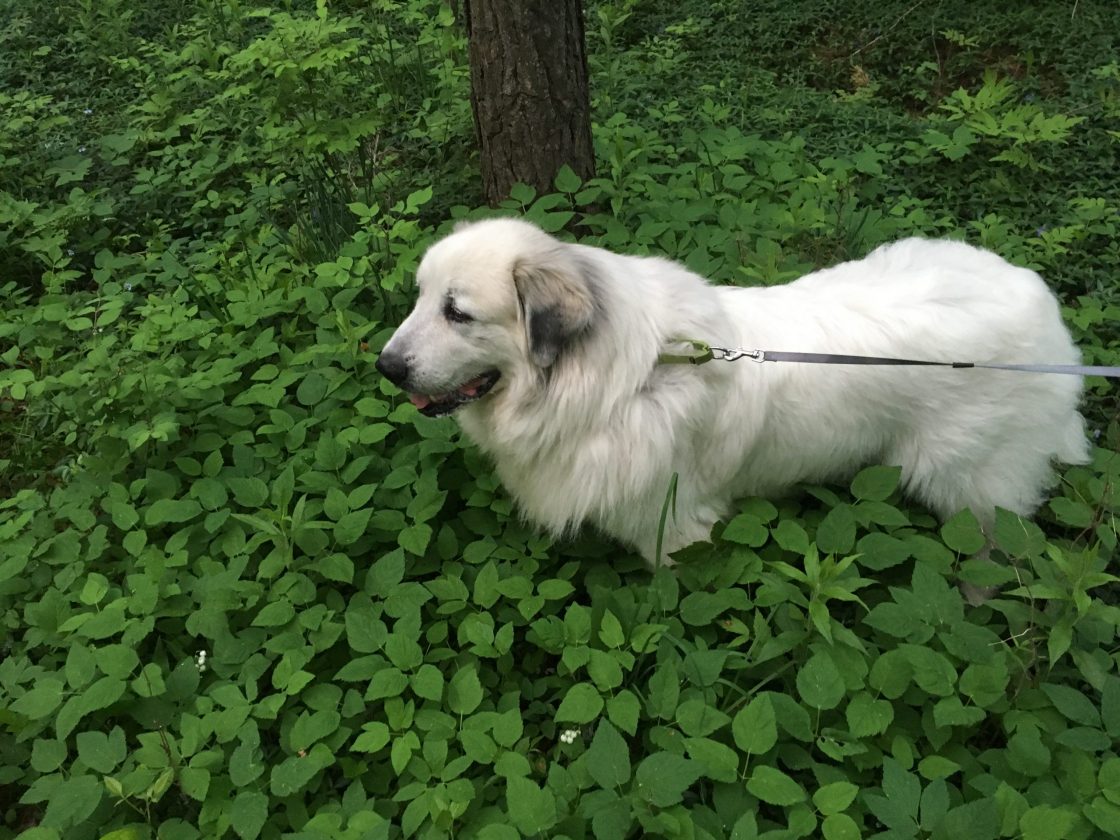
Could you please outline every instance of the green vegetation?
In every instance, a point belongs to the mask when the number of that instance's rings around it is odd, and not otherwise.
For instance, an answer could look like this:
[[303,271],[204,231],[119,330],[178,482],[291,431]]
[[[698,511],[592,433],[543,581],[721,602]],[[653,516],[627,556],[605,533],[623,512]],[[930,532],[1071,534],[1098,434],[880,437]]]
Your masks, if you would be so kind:
[[[270,9],[230,0],[68,0],[55,4],[0,0],[0,794],[0,839],[425,837],[942,838],[1049,840],[1120,836],[1120,590],[1110,568],[1116,556],[1120,435],[1114,385],[1091,379],[1086,412],[1099,444],[1093,465],[1068,470],[1035,524],[1002,514],[994,534],[999,567],[969,559],[984,540],[968,514],[942,525],[898,499],[896,470],[871,467],[846,487],[810,488],[791,499],[751,500],[672,576],[595,537],[557,546],[520,524],[485,461],[460,441],[454,422],[424,419],[372,369],[373,356],[408,307],[417,255],[454,218],[491,212],[477,207],[463,36],[447,4],[436,0],[282,2]],[[562,172],[551,195],[519,191],[505,208],[619,251],[667,253],[720,282],[774,283],[906,234],[961,235],[1042,271],[1061,295],[1088,364],[1120,364],[1120,68],[1114,3],[1052,3],[656,1],[588,4],[599,177],[584,184]],[[966,608],[953,583],[960,577],[1004,588],[987,606]]]

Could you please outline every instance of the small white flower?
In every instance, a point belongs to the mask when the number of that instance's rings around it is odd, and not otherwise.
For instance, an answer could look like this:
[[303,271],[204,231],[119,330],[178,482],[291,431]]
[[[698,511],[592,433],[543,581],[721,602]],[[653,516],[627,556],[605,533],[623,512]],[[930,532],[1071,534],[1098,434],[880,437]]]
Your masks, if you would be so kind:
[[78,152],[81,153],[85,153],[87,149],[87,147],[83,145],[78,148]]
[[579,730],[569,729],[562,732],[559,737],[561,742],[567,744],[573,744],[579,734]]
[[131,291],[132,289],[132,284],[128,282],[127,281],[124,285],[124,289],[127,291]]
[[204,649],[197,652],[196,661],[196,666],[199,672],[202,673],[206,671],[206,663],[207,653]]
[[93,111],[92,109],[88,108],[87,108],[83,110],[83,114],[87,116],[92,115]]

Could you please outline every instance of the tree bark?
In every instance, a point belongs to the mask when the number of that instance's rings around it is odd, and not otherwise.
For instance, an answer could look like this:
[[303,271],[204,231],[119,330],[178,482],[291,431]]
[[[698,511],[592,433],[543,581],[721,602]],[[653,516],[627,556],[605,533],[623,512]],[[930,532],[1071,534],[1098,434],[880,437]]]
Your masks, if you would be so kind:
[[469,35],[472,107],[481,158],[482,179],[486,199],[492,206],[508,196],[512,186],[520,181],[534,187],[538,193],[551,192],[556,172],[566,163],[584,180],[594,175],[585,38],[581,0],[466,0],[465,9]]

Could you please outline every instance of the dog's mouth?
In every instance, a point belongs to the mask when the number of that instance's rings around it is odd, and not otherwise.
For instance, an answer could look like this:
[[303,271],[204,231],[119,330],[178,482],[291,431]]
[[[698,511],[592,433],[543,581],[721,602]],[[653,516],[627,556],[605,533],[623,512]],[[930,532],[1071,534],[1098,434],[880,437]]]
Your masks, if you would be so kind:
[[490,392],[501,376],[500,371],[492,370],[468,381],[448,392],[428,395],[410,393],[409,398],[413,405],[423,414],[430,417],[436,417],[450,413],[462,406],[480,399]]

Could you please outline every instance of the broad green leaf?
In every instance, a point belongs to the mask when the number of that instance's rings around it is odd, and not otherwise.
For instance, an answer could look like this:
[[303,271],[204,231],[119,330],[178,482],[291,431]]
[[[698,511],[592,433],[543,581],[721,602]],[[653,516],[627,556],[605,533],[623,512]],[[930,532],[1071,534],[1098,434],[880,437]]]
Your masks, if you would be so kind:
[[526,836],[533,836],[549,830],[557,822],[557,811],[555,799],[550,790],[541,788],[531,780],[516,775],[506,779],[506,798],[509,817],[516,827]]
[[296,750],[307,750],[311,745],[335,732],[338,728],[341,721],[340,715],[335,710],[321,710],[309,714],[305,712],[299,716],[292,728],[289,736],[292,748]]
[[845,504],[841,504],[832,508],[818,526],[815,539],[818,549],[825,554],[847,554],[851,552],[855,543],[856,527],[856,521],[851,507]]
[[561,722],[570,722],[580,724],[586,724],[595,719],[603,709],[604,701],[598,690],[589,683],[577,683],[569,688],[558,708],[556,714],[556,721]]
[[258,837],[268,817],[268,796],[258,791],[240,791],[235,797],[230,807],[230,825],[242,840],[253,840]]
[[767,542],[769,535],[769,530],[761,520],[753,514],[743,513],[733,518],[723,531],[722,538],[728,541],[759,548]]
[[349,512],[342,516],[334,526],[334,537],[337,543],[342,546],[350,545],[356,541],[365,533],[372,511],[367,508],[361,510]]
[[686,739],[685,746],[688,755],[709,779],[726,783],[733,783],[739,780],[740,755],[724,743],[704,737],[695,737]]
[[586,753],[585,764],[588,772],[600,787],[607,789],[619,787],[629,781],[631,773],[630,750],[626,742],[608,720],[604,719],[599,721],[591,744]]
[[761,800],[769,804],[785,807],[804,801],[807,797],[805,790],[793,779],[783,772],[773,767],[761,765],[754,767],[751,776],[746,783],[747,790]]
[[755,697],[749,704],[738,712],[732,722],[733,737],[737,746],[750,753],[759,754],[769,751],[777,741],[777,730],[775,712],[769,697],[764,694]]
[[941,535],[946,546],[955,551],[966,555],[973,554],[981,550],[986,543],[986,539],[974,514],[969,510],[965,509],[950,518],[941,528]]
[[658,807],[665,808],[680,802],[684,793],[701,775],[701,768],[693,761],[669,752],[656,752],[647,757],[638,765],[635,775],[636,791],[640,797]]
[[860,500],[885,501],[897,487],[901,476],[901,469],[896,466],[873,466],[864,469],[856,475],[851,484],[851,493]]
[[856,785],[846,782],[836,782],[823,786],[814,793],[812,798],[814,804],[822,814],[827,815],[839,813],[845,810],[854,800],[860,789]]
[[1023,840],[1064,840],[1071,836],[1070,832],[1079,821],[1077,813],[1066,809],[1047,805],[1039,805],[1029,809],[1021,818],[1019,824]]
[[1058,711],[1071,721],[1092,727],[1099,727],[1101,723],[1100,715],[1095,705],[1083,694],[1073,687],[1051,683],[1046,683],[1041,686],[1043,692],[1047,695]]
[[845,693],[845,687],[843,679],[831,656],[824,652],[816,652],[797,672],[796,683],[798,692],[804,702],[815,709],[830,709],[838,705]]
[[398,538],[399,545],[411,554],[418,556],[423,556],[431,539],[433,532],[431,527],[425,523],[417,523],[401,531]]
[[471,714],[480,704],[483,697],[483,692],[476,669],[470,666],[466,666],[459,669],[450,680],[447,690],[447,701],[448,707],[453,713],[461,715]]
[[631,735],[636,734],[638,721],[641,711],[640,704],[636,696],[628,690],[623,690],[607,700],[606,705],[607,716],[615,726]]
[[854,820],[846,814],[831,814],[824,819],[821,825],[823,840],[860,840],[863,836]]
[[352,750],[363,752],[376,752],[387,746],[391,739],[391,735],[387,725],[381,722],[372,722],[363,725],[363,729],[355,739],[352,746]]
[[444,678],[442,672],[432,664],[424,663],[411,678],[411,688],[419,697],[437,702],[441,701],[444,685]]
[[150,505],[145,512],[145,521],[148,526],[153,526],[166,523],[180,523],[189,521],[198,515],[202,509],[198,502],[192,499],[159,499]]

